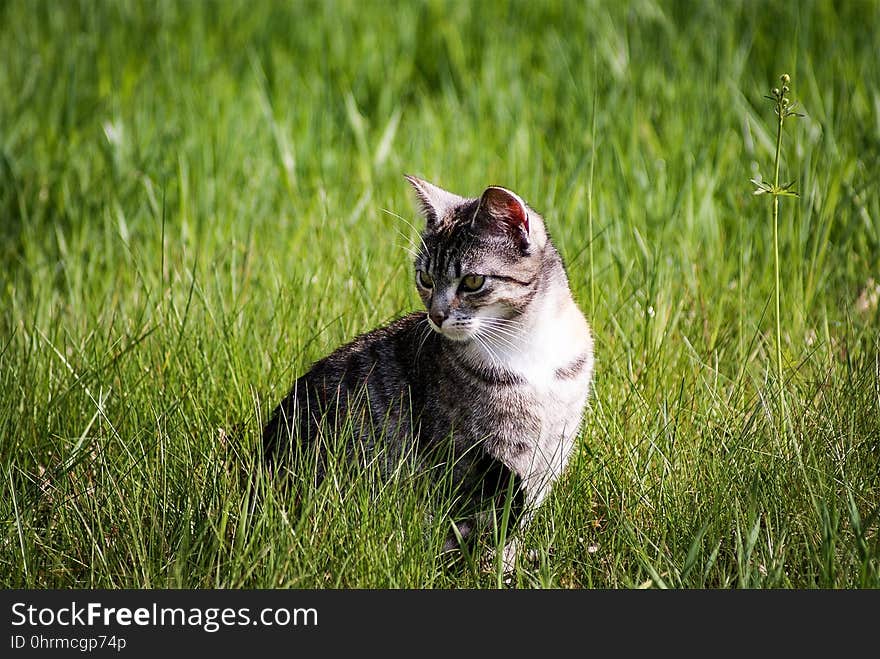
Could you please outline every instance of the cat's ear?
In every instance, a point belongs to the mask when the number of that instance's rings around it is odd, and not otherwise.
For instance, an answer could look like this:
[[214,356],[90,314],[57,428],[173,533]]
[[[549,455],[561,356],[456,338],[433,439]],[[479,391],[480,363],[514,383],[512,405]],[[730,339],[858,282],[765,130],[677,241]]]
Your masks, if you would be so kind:
[[523,200],[517,195],[511,191],[498,186],[490,186],[484,191],[473,219],[474,227],[483,230],[491,230],[504,232],[518,240],[523,248],[528,248],[531,241],[529,213]]
[[404,176],[416,191],[422,213],[425,217],[428,228],[431,228],[442,222],[450,215],[452,210],[464,204],[467,200],[419,178],[409,175]]

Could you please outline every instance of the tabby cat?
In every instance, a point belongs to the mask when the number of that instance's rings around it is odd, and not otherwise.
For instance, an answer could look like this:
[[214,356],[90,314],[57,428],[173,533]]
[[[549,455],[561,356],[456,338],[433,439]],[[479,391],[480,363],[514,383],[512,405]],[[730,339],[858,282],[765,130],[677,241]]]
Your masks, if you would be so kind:
[[[417,194],[426,223],[414,264],[415,285],[427,311],[415,312],[360,336],[319,361],[295,382],[291,392],[275,409],[263,432],[264,452],[269,464],[298,471],[290,456],[310,456],[320,480],[325,470],[322,454],[339,437],[346,437],[346,452],[352,459],[368,460],[380,453],[386,470],[393,469],[396,461],[410,455],[429,466],[448,461],[462,502],[449,548],[471,533],[500,501],[500,494],[513,491],[520,526],[526,523],[568,463],[588,398],[593,368],[593,343],[588,323],[573,299],[563,263],[546,230],[544,220],[515,193],[502,187],[489,186],[479,198],[463,198],[416,177],[406,176]],[[509,568],[516,555],[516,539],[506,545],[503,559]]]

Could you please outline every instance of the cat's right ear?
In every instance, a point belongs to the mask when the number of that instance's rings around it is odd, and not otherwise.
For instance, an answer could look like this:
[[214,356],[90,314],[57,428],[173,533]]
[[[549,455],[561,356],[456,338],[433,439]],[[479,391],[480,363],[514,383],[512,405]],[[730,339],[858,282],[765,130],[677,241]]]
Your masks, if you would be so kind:
[[453,210],[468,200],[447,191],[426,181],[410,175],[404,176],[413,187],[418,197],[421,211],[426,220],[427,227],[431,229],[442,223],[451,216]]
[[514,239],[524,251],[528,251],[533,239],[533,232],[530,228],[531,223],[530,214],[524,201],[515,193],[505,188],[498,186],[490,186],[484,191],[472,221],[474,225],[478,230],[507,235]]

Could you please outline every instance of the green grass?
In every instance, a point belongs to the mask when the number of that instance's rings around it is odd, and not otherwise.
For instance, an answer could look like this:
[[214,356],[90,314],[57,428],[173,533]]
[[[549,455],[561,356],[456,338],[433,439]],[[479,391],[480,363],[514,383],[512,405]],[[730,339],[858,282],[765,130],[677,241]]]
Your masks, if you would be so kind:
[[[734,3],[378,2],[35,2],[0,0],[0,584],[4,587],[496,587],[499,576],[436,557],[443,524],[426,524],[422,499],[405,476],[379,488],[362,475],[348,491],[328,486],[307,493],[301,508],[263,479],[259,467],[260,429],[270,410],[310,363],[358,333],[419,306],[405,245],[419,219],[402,173],[415,173],[461,194],[478,195],[488,183],[512,187],[543,214],[567,263],[574,293],[595,329],[597,366],[591,406],[573,464],[526,534],[539,562],[520,564],[511,584],[524,587],[880,587],[880,288],[880,76],[877,2]],[[754,197],[749,179],[773,162],[776,120],[763,96],[785,71],[806,117],[787,125],[782,167],[801,195],[779,206],[783,383],[776,371],[773,230],[764,197]],[[780,422],[779,387],[784,387],[786,423]]]

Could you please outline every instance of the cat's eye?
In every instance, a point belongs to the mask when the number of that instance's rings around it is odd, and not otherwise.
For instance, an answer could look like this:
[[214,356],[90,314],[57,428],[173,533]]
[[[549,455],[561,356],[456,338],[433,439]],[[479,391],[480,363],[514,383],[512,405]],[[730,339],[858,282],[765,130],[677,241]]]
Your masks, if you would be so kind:
[[460,287],[463,292],[476,292],[484,286],[485,282],[485,276],[481,275],[475,275],[471,274],[464,277],[461,281]]
[[433,286],[433,281],[431,277],[425,271],[419,270],[417,274],[418,283],[426,289],[431,289]]

